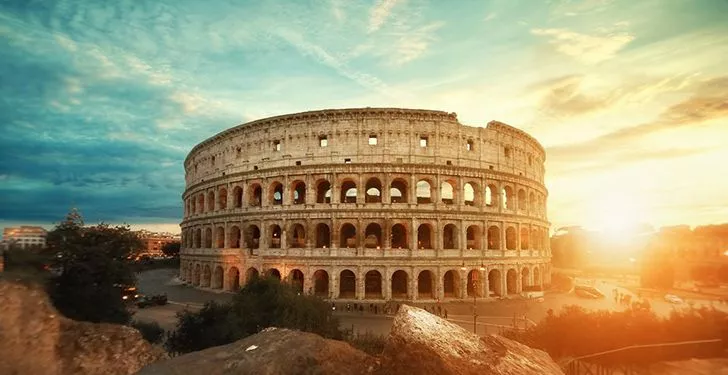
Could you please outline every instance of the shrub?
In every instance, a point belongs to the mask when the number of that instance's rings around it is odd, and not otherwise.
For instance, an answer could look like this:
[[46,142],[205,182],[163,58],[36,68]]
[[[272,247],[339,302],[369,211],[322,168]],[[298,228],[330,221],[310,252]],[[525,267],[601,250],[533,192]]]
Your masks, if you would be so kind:
[[133,321],[131,324],[132,327],[140,331],[144,339],[152,344],[156,344],[161,343],[164,336],[165,331],[161,328],[157,322],[151,322]]

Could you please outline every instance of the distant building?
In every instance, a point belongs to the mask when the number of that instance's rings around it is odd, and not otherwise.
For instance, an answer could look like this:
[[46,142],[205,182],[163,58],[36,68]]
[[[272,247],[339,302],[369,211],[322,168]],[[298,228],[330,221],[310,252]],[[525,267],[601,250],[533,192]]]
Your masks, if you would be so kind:
[[0,272],[3,272],[4,270],[4,250],[1,246],[0,248]]
[[33,247],[45,247],[46,241],[47,230],[38,226],[21,226],[19,227],[12,227],[4,228],[3,237],[1,244],[3,249],[7,249],[12,246],[16,246],[25,249]]
[[139,237],[142,241],[144,246],[141,253],[153,256],[163,256],[162,249],[167,243],[180,242],[181,236],[169,233],[160,233],[143,230],[136,232]]

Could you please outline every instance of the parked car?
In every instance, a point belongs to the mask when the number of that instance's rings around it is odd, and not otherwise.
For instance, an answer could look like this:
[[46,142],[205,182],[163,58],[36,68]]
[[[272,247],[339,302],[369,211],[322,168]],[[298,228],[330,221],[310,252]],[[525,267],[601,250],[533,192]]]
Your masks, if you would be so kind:
[[578,285],[574,287],[574,291],[577,296],[585,298],[598,299],[605,298],[605,295],[598,289],[592,286],[588,285]]
[[682,304],[684,301],[679,297],[675,295],[670,294],[666,294],[664,298],[665,300],[666,301],[673,304]]
[[160,295],[146,296],[141,296],[136,303],[136,307],[143,308],[158,305],[166,305],[168,301],[166,294],[158,294]]

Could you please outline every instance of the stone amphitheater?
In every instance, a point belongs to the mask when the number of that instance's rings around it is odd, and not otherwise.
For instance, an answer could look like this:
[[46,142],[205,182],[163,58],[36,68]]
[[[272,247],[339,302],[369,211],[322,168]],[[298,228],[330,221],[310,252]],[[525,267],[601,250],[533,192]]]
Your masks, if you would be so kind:
[[493,120],[483,128],[459,124],[456,114],[438,111],[389,108],[362,108],[313,111],[261,119],[230,128],[196,145],[184,161],[186,177],[180,275],[185,281],[200,288],[235,291],[254,275],[269,275],[293,284],[301,291],[334,300],[393,300],[428,301],[472,298],[493,298],[540,289],[550,282],[549,224],[546,214],[547,191],[544,185],[545,149],[526,132]]

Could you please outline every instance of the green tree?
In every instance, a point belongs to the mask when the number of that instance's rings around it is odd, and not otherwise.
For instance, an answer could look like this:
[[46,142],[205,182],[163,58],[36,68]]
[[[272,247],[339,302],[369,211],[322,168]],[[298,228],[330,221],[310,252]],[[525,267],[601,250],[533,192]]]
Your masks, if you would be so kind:
[[47,288],[50,297],[57,309],[66,316],[73,319],[93,322],[128,323],[130,315],[121,297],[121,286],[133,285],[135,281],[134,275],[127,262],[127,258],[142,247],[141,240],[126,226],[117,226],[113,227],[103,223],[95,226],[84,227],[81,215],[75,210],[69,213],[64,221],[47,235],[48,250],[55,255],[55,266],[60,269],[60,274],[51,279]]
[[164,255],[169,256],[175,256],[173,257],[179,256],[179,253],[181,248],[181,244],[178,240],[174,242],[169,242],[164,244],[162,248],[162,251]]

